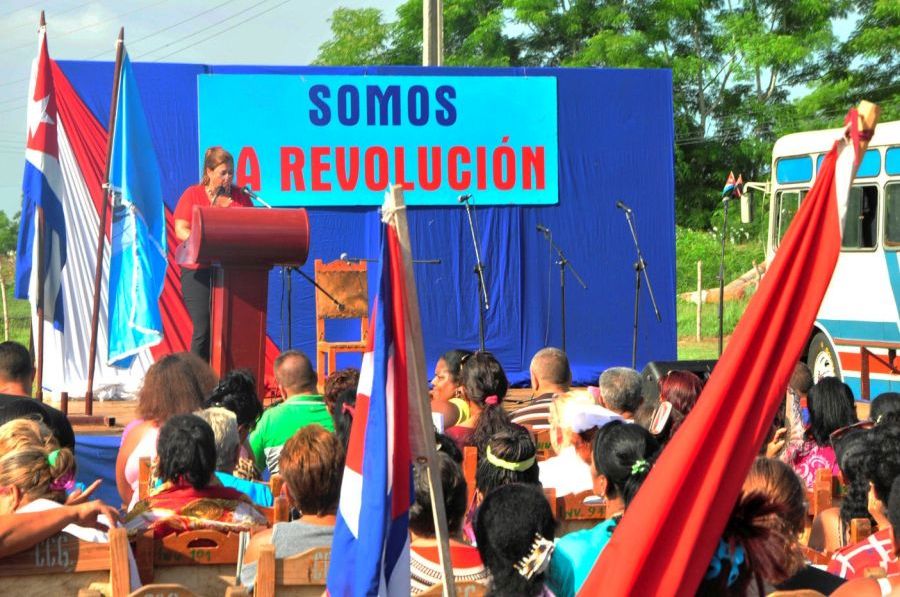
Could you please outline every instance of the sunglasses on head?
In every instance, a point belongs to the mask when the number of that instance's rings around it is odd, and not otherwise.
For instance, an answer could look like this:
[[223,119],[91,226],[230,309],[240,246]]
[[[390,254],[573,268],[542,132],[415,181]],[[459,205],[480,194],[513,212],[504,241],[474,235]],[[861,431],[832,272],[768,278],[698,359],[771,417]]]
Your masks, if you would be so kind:
[[869,430],[875,427],[875,422],[870,420],[864,420],[859,422],[837,429],[829,435],[829,440],[832,445],[838,440],[855,430]]

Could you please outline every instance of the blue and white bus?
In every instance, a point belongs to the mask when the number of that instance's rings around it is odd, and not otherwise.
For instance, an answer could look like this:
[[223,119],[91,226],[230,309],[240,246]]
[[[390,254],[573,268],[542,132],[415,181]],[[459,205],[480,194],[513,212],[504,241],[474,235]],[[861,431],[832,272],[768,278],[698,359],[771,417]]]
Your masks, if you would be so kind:
[[[824,376],[839,376],[852,388],[857,398],[868,399],[886,391],[900,391],[900,359],[897,354],[900,343],[900,120],[879,124],[860,165],[850,196],[839,259],[809,339],[805,357],[816,380]],[[778,249],[780,241],[804,197],[811,187],[824,156],[841,133],[840,129],[825,130],[792,134],[779,138],[773,149],[767,260],[771,260]]]

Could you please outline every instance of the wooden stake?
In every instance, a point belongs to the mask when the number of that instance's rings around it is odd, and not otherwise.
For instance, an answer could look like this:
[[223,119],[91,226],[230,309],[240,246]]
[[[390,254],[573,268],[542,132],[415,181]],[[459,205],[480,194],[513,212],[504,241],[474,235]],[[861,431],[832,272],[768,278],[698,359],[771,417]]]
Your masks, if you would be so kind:
[[450,558],[449,533],[447,523],[444,498],[437,462],[430,404],[427,389],[427,376],[424,359],[424,349],[417,291],[412,265],[412,254],[402,185],[393,185],[386,197],[383,211],[389,210],[396,222],[396,228],[402,255],[407,305],[405,325],[407,345],[408,400],[411,409],[417,417],[418,429],[410,429],[410,440],[416,442],[412,454],[425,454],[418,458],[419,464],[426,465],[440,562],[444,573],[443,585],[445,597],[456,596],[452,564]]
[[93,387],[97,346],[97,337],[99,320],[100,294],[108,208],[111,198],[111,193],[109,185],[109,175],[117,105],[122,65],[124,53],[124,27],[121,27],[116,44],[116,58],[114,70],[112,95],[108,131],[104,197],[99,220],[95,271],[93,289],[93,300],[89,354],[87,387],[85,395],[85,415],[92,415]]
[[8,305],[5,286],[5,279],[3,275],[2,265],[3,257],[0,255],[0,298],[2,298],[2,305],[4,329],[4,341],[9,341],[9,325]]
[[697,283],[696,306],[696,339],[697,341],[701,340],[701,326],[702,296],[703,291],[702,282],[702,261],[698,260],[697,265]]

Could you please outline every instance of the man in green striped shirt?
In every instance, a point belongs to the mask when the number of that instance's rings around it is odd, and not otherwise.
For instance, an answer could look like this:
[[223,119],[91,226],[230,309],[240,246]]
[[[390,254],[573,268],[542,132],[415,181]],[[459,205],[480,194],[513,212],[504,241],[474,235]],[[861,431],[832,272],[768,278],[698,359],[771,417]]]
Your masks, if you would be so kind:
[[265,411],[249,439],[255,462],[258,469],[268,468],[271,473],[279,473],[278,462],[282,447],[300,428],[310,424],[319,424],[329,431],[334,432],[333,421],[322,396],[317,391],[317,375],[308,357],[300,351],[289,350],[279,354],[274,363],[274,374],[280,396],[285,399],[282,403]]

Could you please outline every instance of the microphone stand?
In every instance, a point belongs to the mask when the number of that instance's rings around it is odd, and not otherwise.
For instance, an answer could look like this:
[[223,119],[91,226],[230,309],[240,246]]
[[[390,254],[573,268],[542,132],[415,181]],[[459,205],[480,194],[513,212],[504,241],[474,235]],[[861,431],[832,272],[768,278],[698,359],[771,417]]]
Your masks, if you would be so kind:
[[641,279],[642,273],[645,280],[655,314],[658,321],[661,322],[661,316],[657,306],[647,270],[647,264],[643,257],[633,220],[632,210],[628,208],[622,208],[632,236],[637,255],[637,260],[633,265],[635,272],[634,316],[633,323],[632,362],[632,369],[636,368],[637,343],[638,337],[639,307],[639,301],[641,285]]
[[587,286],[561,250],[552,239],[552,232],[547,227],[539,227],[539,229],[544,235],[552,249],[555,250],[558,256],[556,263],[559,267],[560,275],[560,294],[561,300],[560,307],[561,311],[560,315],[562,336],[561,341],[561,348],[564,353],[566,350],[566,318],[565,285],[566,278],[565,273],[566,268],[568,267],[581,287],[586,290]]
[[469,202],[470,196],[464,195],[459,199],[465,206],[470,231],[476,258],[476,263],[474,271],[478,278],[479,286],[479,337],[481,350],[485,351],[485,311],[489,310],[489,303],[484,276],[484,269],[475,232],[474,223]]
[[299,267],[287,266],[286,269],[288,272],[292,270],[298,273],[320,291],[335,304],[340,311],[344,311],[346,307],[336,298],[315,281],[315,280],[300,269]]
[[723,224],[721,240],[721,252],[719,270],[718,274],[719,288],[718,321],[718,356],[721,357],[723,350],[723,330],[724,308],[724,274],[727,231],[728,213],[728,208],[730,201],[730,197],[726,197],[723,201]]

